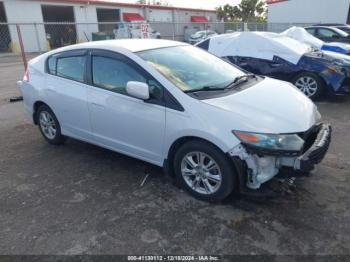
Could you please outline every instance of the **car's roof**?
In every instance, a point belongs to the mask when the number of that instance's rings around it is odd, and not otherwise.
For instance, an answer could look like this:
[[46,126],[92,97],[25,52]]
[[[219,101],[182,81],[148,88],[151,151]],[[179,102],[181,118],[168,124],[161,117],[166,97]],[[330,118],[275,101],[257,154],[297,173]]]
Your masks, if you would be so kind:
[[188,45],[186,43],[168,40],[156,39],[120,39],[116,40],[108,40],[89,42],[78,44],[72,45],[54,50],[58,52],[78,49],[90,48],[107,49],[112,50],[116,48],[121,48],[126,49],[132,52],[137,52],[147,50],[160,48],[177,46],[184,45]]

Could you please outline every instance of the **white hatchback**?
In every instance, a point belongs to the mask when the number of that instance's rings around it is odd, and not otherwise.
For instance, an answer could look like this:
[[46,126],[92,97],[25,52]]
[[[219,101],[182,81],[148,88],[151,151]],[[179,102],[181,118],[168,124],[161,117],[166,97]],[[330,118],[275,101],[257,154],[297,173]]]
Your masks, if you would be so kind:
[[130,39],[93,42],[69,46],[46,53],[31,60],[23,81],[18,82],[24,101],[25,107],[39,128],[44,138],[51,144],[62,144],[67,136],[97,145],[164,167],[166,172],[197,198],[209,201],[222,200],[234,190],[244,192],[259,189],[261,185],[281,173],[290,173],[294,176],[312,170],[323,158],[329,146],[331,135],[331,126],[320,123],[320,116],[315,105],[295,87],[288,83],[246,73],[237,67],[198,48],[180,42],[148,39],[142,40]]

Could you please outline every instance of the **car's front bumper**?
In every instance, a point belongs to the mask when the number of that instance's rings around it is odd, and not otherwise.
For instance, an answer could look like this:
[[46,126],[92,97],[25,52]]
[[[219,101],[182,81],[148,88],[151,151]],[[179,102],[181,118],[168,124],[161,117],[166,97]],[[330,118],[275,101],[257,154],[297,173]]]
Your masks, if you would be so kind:
[[241,144],[232,149],[229,153],[232,157],[238,157],[246,163],[247,169],[247,174],[246,184],[249,189],[257,189],[264,183],[268,181],[285,169],[293,172],[297,178],[298,174],[309,172],[314,169],[315,165],[321,162],[327,153],[331,140],[331,136],[332,130],[330,125],[326,124],[322,124],[313,127],[306,132],[299,135],[304,136],[305,142],[305,150],[298,152],[293,151],[289,152],[284,150],[268,150],[257,147],[252,148]]
[[326,154],[328,150],[331,140],[332,129],[330,125],[326,124],[322,124],[315,140],[311,147],[304,153],[295,160],[294,169],[301,172],[308,172],[314,169],[314,166],[322,161]]

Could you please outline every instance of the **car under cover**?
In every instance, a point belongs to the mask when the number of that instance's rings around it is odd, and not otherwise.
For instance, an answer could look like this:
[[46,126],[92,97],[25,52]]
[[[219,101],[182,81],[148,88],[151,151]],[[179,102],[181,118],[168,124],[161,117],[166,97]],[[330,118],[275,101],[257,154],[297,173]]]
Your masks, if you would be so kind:
[[219,35],[203,41],[196,46],[204,49],[217,56],[228,59],[233,63],[250,72],[261,75],[264,75],[278,79],[292,82],[295,77],[302,72],[308,72],[316,74],[323,80],[329,93],[338,94],[345,94],[350,92],[350,57],[345,55],[333,52],[316,50],[309,45],[280,34],[268,32],[238,32],[234,33]]
[[327,43],[315,37],[306,31],[304,28],[300,27],[295,27],[295,26],[288,29],[281,33],[282,36],[286,36],[294,39],[303,43],[309,44],[310,45],[315,48],[326,51],[330,51],[343,54],[350,55],[350,45],[345,43],[335,42],[333,42]]

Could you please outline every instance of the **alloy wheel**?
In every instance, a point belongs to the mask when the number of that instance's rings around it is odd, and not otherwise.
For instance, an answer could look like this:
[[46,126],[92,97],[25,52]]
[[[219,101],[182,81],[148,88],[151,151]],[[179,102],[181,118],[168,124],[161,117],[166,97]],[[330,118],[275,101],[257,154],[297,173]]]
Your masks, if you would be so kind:
[[193,190],[198,193],[207,195],[215,193],[220,187],[222,180],[222,176],[221,171],[219,166],[214,159],[205,153],[196,151],[197,152],[190,152],[184,156],[181,162],[181,173],[187,185]]
[[309,97],[311,97],[316,94],[318,89],[318,85],[317,81],[313,78],[308,76],[303,76],[299,78],[298,78],[296,82],[295,81],[295,86],[299,89],[306,95]]
[[43,133],[47,138],[51,140],[55,138],[56,134],[57,131],[56,126],[54,119],[49,112],[45,111],[41,111],[43,112],[40,112],[39,119],[40,126]]

